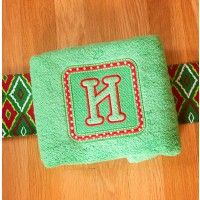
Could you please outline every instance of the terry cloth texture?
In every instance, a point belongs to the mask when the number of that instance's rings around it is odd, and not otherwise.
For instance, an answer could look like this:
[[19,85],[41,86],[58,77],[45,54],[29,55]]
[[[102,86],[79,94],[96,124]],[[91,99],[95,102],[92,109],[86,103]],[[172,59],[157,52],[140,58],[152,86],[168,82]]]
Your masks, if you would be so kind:
[[199,67],[199,63],[189,63],[187,64],[180,64],[168,66],[168,70],[170,77],[172,88],[172,90],[176,104],[176,108],[178,115],[178,119],[179,123],[187,123],[198,122],[199,120]]
[[30,74],[18,74],[14,75],[4,75],[2,78],[2,137],[9,137],[21,135],[22,136],[28,135],[36,133],[36,129],[34,119],[34,114],[32,96],[32,92],[30,80]]
[[[27,89],[29,87],[31,87],[31,82],[30,75],[28,72],[27,74],[3,75],[2,80],[2,87],[3,85],[2,94],[3,99],[2,102],[2,137],[23,136],[27,136],[31,134],[36,134],[36,131],[34,119],[34,106],[32,102],[32,92],[31,88]],[[199,64],[197,61],[196,63],[176,64],[168,66],[168,72],[170,76],[172,90],[174,98],[176,105],[176,110],[178,115],[178,119],[179,123],[191,123],[199,121],[199,76],[198,72],[199,68]],[[27,109],[23,109],[22,113],[20,108],[19,110],[19,105],[32,105]],[[10,96],[14,96],[15,101],[10,100]],[[15,83],[14,78],[15,80],[19,79],[22,80]],[[13,90],[19,91],[11,94]],[[27,95],[30,91],[31,95]],[[15,109],[16,105],[18,109]],[[23,115],[23,117],[19,117],[19,116]],[[16,123],[18,128],[13,128],[17,126]],[[28,86],[25,85],[28,83]],[[16,112],[18,116],[17,118]],[[17,78],[22,77],[24,78]]]
[[69,48],[50,52],[34,57],[30,60],[33,97],[37,130],[41,157],[46,167],[53,167],[66,164],[74,164],[91,163],[122,158],[126,158],[131,162],[137,162],[149,159],[159,155],[174,156],[180,152],[177,117],[165,60],[160,40],[155,36],[147,36],[133,39],[88,45],[88,46]]

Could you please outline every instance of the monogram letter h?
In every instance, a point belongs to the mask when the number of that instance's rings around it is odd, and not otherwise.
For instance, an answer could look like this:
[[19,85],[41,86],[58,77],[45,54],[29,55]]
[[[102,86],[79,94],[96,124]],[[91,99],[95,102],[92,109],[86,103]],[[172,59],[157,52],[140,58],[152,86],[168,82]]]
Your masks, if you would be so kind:
[[126,117],[126,114],[121,111],[119,94],[118,87],[119,84],[122,78],[118,75],[109,75],[111,76],[107,76],[103,77],[102,82],[105,85],[104,88],[97,92],[97,87],[100,83],[99,79],[95,78],[88,78],[81,81],[81,86],[85,89],[86,93],[87,104],[88,112],[88,116],[85,120],[85,122],[88,126],[92,126],[99,125],[104,123],[104,117],[100,115],[99,105],[105,100],[108,99],[110,112],[106,118],[109,123],[116,123],[120,122],[125,121]]

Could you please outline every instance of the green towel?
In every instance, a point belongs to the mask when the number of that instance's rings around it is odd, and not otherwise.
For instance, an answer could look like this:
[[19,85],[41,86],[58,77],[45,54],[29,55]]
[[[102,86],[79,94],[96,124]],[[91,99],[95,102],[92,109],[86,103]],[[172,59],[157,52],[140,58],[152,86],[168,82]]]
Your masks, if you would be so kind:
[[83,164],[92,163],[123,158],[127,158],[129,162],[137,162],[145,160],[161,155],[172,156],[177,155],[180,151],[180,143],[178,133],[177,117],[170,86],[170,83],[163,51],[159,38],[155,36],[145,36],[126,40],[95,44],[80,47],[68,48],[50,52],[35,56],[30,60],[31,70],[32,88],[36,122],[41,158],[46,167],[53,167],[66,164]]

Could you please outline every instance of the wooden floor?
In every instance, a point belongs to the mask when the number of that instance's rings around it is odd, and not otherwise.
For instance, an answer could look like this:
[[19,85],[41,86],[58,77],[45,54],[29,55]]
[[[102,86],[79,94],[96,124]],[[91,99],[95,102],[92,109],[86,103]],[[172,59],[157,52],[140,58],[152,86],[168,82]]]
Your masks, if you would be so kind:
[[[29,60],[32,55],[53,49],[103,41],[109,41],[147,34],[156,34],[160,36],[164,45],[168,64],[185,62],[198,60],[198,29],[197,25],[198,11],[198,4],[196,0],[105,0],[9,0],[3,0],[3,74],[29,72]],[[40,160],[36,136],[3,140],[3,200],[119,200],[196,200],[198,195],[198,173],[197,169],[198,161],[198,124],[180,125],[180,133],[182,145],[182,153],[176,157],[161,157],[137,164],[129,164],[125,159],[90,165],[60,167],[53,169],[45,169]]]

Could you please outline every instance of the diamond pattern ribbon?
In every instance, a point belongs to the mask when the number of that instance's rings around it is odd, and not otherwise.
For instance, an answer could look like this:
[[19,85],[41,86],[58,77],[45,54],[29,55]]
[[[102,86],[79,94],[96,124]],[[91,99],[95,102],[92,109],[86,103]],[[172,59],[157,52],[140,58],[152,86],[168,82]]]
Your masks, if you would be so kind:
[[168,66],[168,70],[171,82],[172,88],[172,90],[174,97],[176,105],[176,111],[177,109],[179,123],[187,123],[198,122],[199,120],[199,72],[198,74],[199,68],[199,63],[189,63],[187,64],[180,64]]
[[36,128],[35,124],[33,103],[32,96],[31,87],[30,74],[22,74],[17,75],[4,75],[2,79],[2,105],[3,103],[2,110],[2,137],[8,137],[21,135],[22,136],[28,135],[37,133],[36,132]]
[[[23,136],[32,134],[36,134],[36,128],[35,124],[33,103],[31,87],[31,83],[30,74],[4,75],[2,79],[2,125],[2,137]],[[199,63],[192,63],[188,64],[181,64],[168,66],[168,72],[170,77],[172,88],[173,95],[175,100],[179,123],[187,123],[198,122],[199,120],[198,109],[199,111],[199,76],[198,71],[199,67]]]

